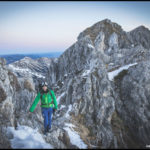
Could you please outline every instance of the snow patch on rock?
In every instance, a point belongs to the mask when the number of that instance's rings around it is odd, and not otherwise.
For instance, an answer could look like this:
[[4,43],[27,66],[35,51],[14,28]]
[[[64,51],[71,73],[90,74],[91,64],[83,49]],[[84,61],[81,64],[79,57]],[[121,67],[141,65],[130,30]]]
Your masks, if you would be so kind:
[[78,133],[75,131],[74,131],[73,127],[75,127],[73,124],[69,123],[65,123],[64,131],[65,129],[68,133],[70,140],[72,144],[77,146],[78,147],[82,149],[86,149],[87,147],[87,146],[80,137]]
[[122,67],[121,67],[118,69],[111,72],[108,72],[108,77],[110,81],[113,81],[114,80],[114,76],[115,77],[121,72],[124,70],[126,70],[130,67],[136,65],[137,65],[137,63],[133,63],[133,64],[126,65]]

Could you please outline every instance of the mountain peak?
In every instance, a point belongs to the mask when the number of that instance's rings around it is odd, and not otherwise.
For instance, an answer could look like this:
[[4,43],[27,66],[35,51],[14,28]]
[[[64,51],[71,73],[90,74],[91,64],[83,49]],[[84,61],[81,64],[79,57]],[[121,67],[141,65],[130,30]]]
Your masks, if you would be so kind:
[[107,18],[101,21],[100,22],[112,23],[113,22],[109,19]]
[[140,43],[144,48],[149,49],[150,47],[150,30],[143,25],[142,25],[140,26],[139,26],[131,31],[129,33],[130,37],[131,35],[132,41],[132,42],[139,45]]
[[106,24],[105,23],[113,25],[114,24],[118,24],[116,23],[111,21],[111,20],[107,18],[105,19],[104,19],[94,24],[104,24],[102,23]]
[[135,30],[139,30],[142,31],[147,30],[145,31],[150,31],[148,28],[143,25],[141,25],[137,27],[131,31],[131,32]]
[[118,34],[120,34],[120,32],[123,32],[122,27],[118,24],[113,22],[109,19],[105,19],[96,23],[90,27],[86,28],[84,31],[79,34],[78,39],[78,40],[82,38],[87,35],[90,35],[92,41],[94,41],[97,36],[101,31],[105,33],[107,35],[109,35],[113,33],[114,32]]

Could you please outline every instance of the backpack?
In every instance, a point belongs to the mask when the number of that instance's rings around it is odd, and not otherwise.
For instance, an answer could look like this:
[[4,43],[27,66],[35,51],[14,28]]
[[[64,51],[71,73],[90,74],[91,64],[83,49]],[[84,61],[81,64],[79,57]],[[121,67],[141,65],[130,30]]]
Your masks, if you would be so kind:
[[[53,105],[53,98],[51,94],[51,89],[48,88],[48,92],[50,95],[52,99],[51,105],[52,103]],[[41,91],[43,90],[39,91],[40,93],[40,98],[41,100],[44,93]]]

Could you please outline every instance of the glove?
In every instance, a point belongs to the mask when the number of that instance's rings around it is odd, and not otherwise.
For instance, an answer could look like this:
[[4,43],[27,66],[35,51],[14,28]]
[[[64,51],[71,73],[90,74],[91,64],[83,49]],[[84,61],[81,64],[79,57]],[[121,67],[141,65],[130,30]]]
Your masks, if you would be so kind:
[[28,115],[30,119],[32,116],[32,112],[29,111],[29,115]]
[[56,110],[57,109],[53,109],[53,114],[55,114]]

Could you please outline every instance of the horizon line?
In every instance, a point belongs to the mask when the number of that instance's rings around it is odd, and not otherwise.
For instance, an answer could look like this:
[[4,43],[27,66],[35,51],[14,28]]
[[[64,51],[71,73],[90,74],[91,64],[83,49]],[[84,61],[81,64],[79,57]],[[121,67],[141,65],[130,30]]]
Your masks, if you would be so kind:
[[26,55],[39,54],[44,54],[57,53],[63,53],[65,51],[55,51],[57,52],[53,51],[51,52],[42,52],[34,53],[36,52],[30,53],[10,53],[0,54],[0,56],[7,55]]

